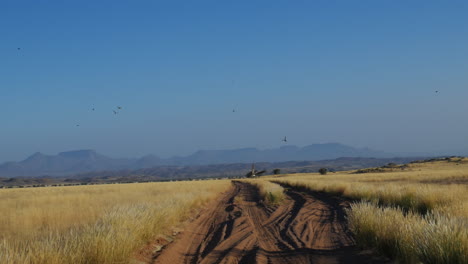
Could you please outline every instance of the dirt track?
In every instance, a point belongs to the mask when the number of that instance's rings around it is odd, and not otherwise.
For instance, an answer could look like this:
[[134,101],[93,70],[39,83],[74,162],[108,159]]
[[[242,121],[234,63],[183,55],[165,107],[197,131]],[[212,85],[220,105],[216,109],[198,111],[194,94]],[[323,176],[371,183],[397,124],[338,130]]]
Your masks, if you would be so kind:
[[263,206],[259,199],[256,188],[246,183],[234,182],[232,189],[228,192],[212,207],[208,209],[184,231],[180,238],[165,249],[155,259],[153,263],[163,264],[172,263],[185,263],[189,264],[202,263],[266,263],[270,264],[283,263],[389,263],[372,255],[368,252],[362,252],[355,247],[353,238],[346,225],[344,210],[345,203],[333,197],[316,194],[306,194],[292,190],[287,191],[287,200],[280,207],[272,208]]

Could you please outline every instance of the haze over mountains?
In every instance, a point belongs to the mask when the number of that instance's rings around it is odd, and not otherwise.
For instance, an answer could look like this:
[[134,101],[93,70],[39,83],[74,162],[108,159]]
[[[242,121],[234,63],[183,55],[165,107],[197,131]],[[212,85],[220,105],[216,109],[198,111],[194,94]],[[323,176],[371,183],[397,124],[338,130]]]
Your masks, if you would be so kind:
[[100,154],[93,150],[83,150],[64,152],[54,155],[47,155],[40,153],[36,153],[24,160],[19,162],[6,162],[0,166],[0,177],[33,176],[41,176],[45,175],[54,176],[61,176],[80,173],[96,171],[122,170],[127,169],[131,170],[171,165],[174,166],[185,166],[219,164],[265,162],[302,161],[312,161],[332,159],[343,157],[367,157],[386,158],[393,155],[384,152],[372,150],[367,148],[356,148],[337,143],[328,143],[324,144],[315,144],[303,147],[291,146],[285,146],[274,149],[261,150],[254,148],[247,148],[228,150],[200,150],[188,156],[163,159],[153,155],[148,155],[138,159],[133,159],[111,158]]

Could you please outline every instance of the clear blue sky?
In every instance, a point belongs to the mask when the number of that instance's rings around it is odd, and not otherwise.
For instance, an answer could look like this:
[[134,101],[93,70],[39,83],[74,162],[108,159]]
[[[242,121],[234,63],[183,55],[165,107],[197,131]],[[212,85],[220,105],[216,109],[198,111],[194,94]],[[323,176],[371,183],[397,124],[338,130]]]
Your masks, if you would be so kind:
[[[0,2],[0,161],[22,159],[36,151],[51,154],[67,150],[90,148],[114,157],[133,157],[153,153],[161,156],[184,155],[200,149],[218,149],[248,147],[268,148],[281,146],[280,139],[287,134],[290,143],[300,146],[315,143],[336,142],[394,152],[468,150],[468,1],[154,1],[14,1]],[[124,108],[117,116],[111,112],[118,104]]]

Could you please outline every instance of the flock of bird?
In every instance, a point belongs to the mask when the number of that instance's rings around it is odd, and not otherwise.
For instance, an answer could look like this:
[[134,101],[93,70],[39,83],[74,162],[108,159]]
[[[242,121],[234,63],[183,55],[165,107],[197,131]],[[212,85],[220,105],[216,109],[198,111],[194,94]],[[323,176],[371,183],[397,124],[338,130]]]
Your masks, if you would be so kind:
[[[116,109],[114,109],[112,110],[115,116],[116,115],[117,115],[122,108],[121,106],[117,106]],[[280,141],[287,143],[287,138],[286,136]],[[92,111],[96,111],[95,110],[94,106],[93,108],[91,108]],[[233,109],[232,112],[235,113],[236,111],[236,109]],[[76,126],[78,127],[81,125],[77,124]]]
[[[116,115],[117,115],[122,108],[121,106],[117,106],[117,108],[112,110],[115,116]],[[287,143],[287,138],[286,136],[280,141]],[[16,49],[19,51],[22,49],[19,47]],[[437,90],[434,92],[437,94],[440,92]],[[233,109],[232,112],[235,113],[236,111],[236,109]],[[95,108],[92,108],[92,111],[95,111]],[[233,79],[232,83],[235,84],[235,82]],[[79,127],[80,125],[78,124],[75,126]]]
[[[124,109],[120,106],[117,106],[116,108],[112,110],[115,116],[116,115],[120,112],[120,110]],[[93,108],[91,108],[91,111],[95,111],[96,110],[93,106]],[[81,124],[76,124],[76,127],[79,127],[80,125]]]

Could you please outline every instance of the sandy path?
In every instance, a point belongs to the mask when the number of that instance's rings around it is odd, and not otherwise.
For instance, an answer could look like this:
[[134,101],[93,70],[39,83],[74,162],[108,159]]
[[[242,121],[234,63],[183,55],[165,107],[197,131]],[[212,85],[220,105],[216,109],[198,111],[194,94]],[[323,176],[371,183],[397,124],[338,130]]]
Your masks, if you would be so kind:
[[177,263],[197,264],[220,263],[263,263],[267,264],[292,263],[296,264],[321,263],[389,263],[371,255],[369,252],[363,252],[354,247],[354,240],[346,225],[344,209],[346,205],[343,201],[326,195],[312,193],[306,194],[292,190],[287,191],[287,200],[280,206],[276,208],[270,208],[263,206],[259,199],[257,191],[252,185],[240,182],[233,182],[233,188],[227,193],[212,207],[208,209],[184,231],[179,240],[168,246],[153,262],[158,264]]

